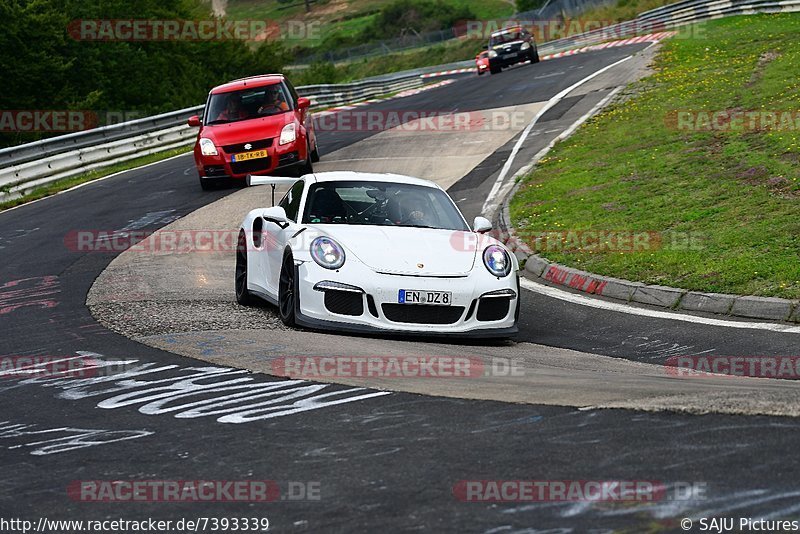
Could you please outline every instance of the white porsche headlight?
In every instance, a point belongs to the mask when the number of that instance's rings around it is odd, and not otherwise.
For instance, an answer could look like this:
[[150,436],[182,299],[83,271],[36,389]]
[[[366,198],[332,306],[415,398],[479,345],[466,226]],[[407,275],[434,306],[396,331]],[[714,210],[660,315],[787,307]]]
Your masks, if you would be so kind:
[[333,270],[338,269],[345,263],[345,254],[343,249],[333,240],[327,237],[318,237],[311,242],[310,251],[312,257],[317,264],[324,268]]
[[217,156],[218,152],[216,147],[211,139],[205,138],[200,138],[199,142],[201,150],[201,154],[205,156]]
[[520,50],[524,50],[523,51],[528,49],[532,46],[527,42],[523,42],[520,47]]
[[511,258],[505,249],[498,245],[490,245],[483,251],[483,258],[484,264],[489,272],[493,275],[499,277],[506,277],[511,271],[512,267]]
[[488,52],[488,56],[489,58],[493,58],[497,57],[498,54],[497,53],[495,50],[489,50]]
[[284,145],[296,141],[296,127],[294,123],[285,125],[281,132],[279,140],[279,145]]

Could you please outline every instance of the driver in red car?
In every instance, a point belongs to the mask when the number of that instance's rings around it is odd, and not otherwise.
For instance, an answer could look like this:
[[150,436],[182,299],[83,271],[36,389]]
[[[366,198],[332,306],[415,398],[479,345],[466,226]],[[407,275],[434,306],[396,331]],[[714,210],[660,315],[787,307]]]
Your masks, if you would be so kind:
[[284,112],[290,109],[281,89],[276,86],[267,87],[265,92],[264,103],[259,109],[259,114],[272,114]]
[[242,106],[240,97],[237,95],[231,95],[226,102],[226,108],[217,116],[216,120],[221,121],[241,120],[247,118],[247,114]]

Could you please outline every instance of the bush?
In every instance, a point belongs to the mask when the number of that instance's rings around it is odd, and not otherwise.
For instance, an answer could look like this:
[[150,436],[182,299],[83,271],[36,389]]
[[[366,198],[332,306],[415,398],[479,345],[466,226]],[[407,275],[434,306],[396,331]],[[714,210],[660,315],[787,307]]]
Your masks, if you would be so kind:
[[516,3],[517,12],[522,13],[536,9],[540,8],[544,2],[543,0],[517,0]]
[[474,12],[466,6],[458,7],[440,0],[431,1],[427,0],[397,0],[383,7],[371,25],[363,31],[361,41],[366,41],[380,39],[387,39],[414,32],[421,33],[450,28],[458,22],[475,18]]
[[326,84],[339,83],[342,77],[342,73],[333,63],[327,62],[316,62],[306,69],[291,77],[294,85],[299,86],[303,85]]

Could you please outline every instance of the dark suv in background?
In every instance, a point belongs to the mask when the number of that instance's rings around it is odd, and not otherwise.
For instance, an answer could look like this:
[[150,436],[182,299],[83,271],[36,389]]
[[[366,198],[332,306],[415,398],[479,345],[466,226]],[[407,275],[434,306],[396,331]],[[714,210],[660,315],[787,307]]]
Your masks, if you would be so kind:
[[491,74],[499,73],[502,68],[527,61],[538,64],[539,60],[538,50],[533,37],[526,29],[520,27],[512,27],[494,32],[490,35],[488,47],[489,67]]

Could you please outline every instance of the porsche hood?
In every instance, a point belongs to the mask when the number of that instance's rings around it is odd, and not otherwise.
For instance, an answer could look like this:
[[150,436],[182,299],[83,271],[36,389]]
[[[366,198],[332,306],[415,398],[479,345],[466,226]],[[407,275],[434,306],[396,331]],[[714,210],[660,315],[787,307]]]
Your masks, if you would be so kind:
[[437,229],[384,226],[326,225],[323,232],[335,240],[345,249],[345,253],[353,254],[363,263],[379,273],[413,276],[466,276],[472,270],[475,263],[477,244],[476,234],[471,232]]

